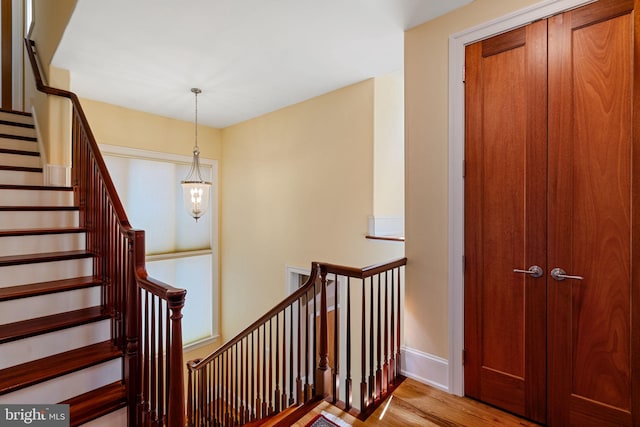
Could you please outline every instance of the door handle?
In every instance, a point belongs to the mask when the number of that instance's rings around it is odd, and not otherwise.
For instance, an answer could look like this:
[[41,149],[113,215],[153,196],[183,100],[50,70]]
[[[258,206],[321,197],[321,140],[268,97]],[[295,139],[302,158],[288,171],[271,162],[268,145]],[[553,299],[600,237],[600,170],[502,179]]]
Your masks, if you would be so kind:
[[533,265],[527,270],[517,269],[513,269],[513,273],[518,273],[527,274],[534,278],[538,278],[542,276],[543,274],[543,269],[537,265]]
[[573,275],[569,275],[562,269],[557,267],[552,270],[550,274],[552,278],[558,281],[561,281],[567,279],[580,280],[585,279],[581,276]]

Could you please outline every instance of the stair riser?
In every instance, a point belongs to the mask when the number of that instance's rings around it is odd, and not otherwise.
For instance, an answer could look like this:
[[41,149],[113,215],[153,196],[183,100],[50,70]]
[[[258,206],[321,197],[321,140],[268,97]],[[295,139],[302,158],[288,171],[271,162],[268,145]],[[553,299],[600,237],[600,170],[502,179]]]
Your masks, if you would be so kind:
[[38,152],[39,148],[37,142],[14,139],[8,138],[0,138],[0,149],[20,150],[23,151]]
[[0,287],[4,287],[49,281],[67,279],[92,275],[92,265],[93,261],[90,257],[86,259],[76,259],[61,261],[37,263],[33,264],[17,265],[0,267]]
[[33,318],[46,316],[100,305],[101,301],[101,286],[94,287],[51,294],[0,302],[0,324],[4,324],[26,320]]
[[74,227],[78,226],[78,211],[0,211],[0,229],[5,230],[24,229],[54,228],[59,227]]
[[15,185],[43,185],[44,180],[42,172],[28,172],[8,170],[0,170],[0,184]]
[[17,114],[12,113],[4,111],[0,111],[0,120],[34,125],[34,121],[33,117],[29,115]]
[[41,167],[40,156],[25,155],[17,154],[0,153],[0,165],[8,166],[25,167]]
[[115,359],[77,372],[76,372],[4,395],[0,395],[0,404],[50,404],[60,402],[122,379],[122,359]]
[[8,189],[0,189],[0,204],[4,206],[73,206],[74,200],[74,195],[72,191],[40,190]]
[[0,237],[0,257],[5,256],[56,252],[80,250],[84,250],[86,246],[86,240],[85,233],[69,233],[67,234],[33,235],[21,236],[12,236]]
[[0,124],[0,134],[31,137],[34,138],[36,137],[36,133],[35,129],[26,127],[8,125]]
[[0,344],[0,354],[2,354],[2,358],[0,358],[0,369],[2,369],[74,349],[108,340],[110,339],[110,319],[98,322],[27,338],[21,340]]

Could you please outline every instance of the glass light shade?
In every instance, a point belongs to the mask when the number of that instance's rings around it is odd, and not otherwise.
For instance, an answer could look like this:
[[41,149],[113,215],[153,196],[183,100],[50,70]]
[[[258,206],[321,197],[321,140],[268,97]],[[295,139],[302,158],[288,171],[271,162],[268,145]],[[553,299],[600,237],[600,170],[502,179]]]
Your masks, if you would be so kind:
[[192,216],[196,221],[205,214],[209,206],[209,200],[211,183],[203,181],[183,181],[181,182],[183,193],[184,206],[188,214]]
[[204,180],[200,172],[199,159],[199,150],[196,144],[193,151],[193,157],[191,167],[187,177],[181,183],[183,194],[183,198],[184,206],[188,214],[192,216],[196,221],[205,214],[209,206],[209,199],[211,183]]

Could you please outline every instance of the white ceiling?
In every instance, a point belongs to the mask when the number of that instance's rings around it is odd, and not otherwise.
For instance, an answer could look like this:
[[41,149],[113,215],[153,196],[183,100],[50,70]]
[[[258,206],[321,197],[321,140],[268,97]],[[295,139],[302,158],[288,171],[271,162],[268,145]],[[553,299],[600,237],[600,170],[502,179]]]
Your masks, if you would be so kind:
[[204,92],[198,97],[200,123],[222,128],[366,79],[400,70],[403,66],[403,31],[472,1],[467,0],[103,0],[78,0],[76,8],[53,60],[53,65],[71,71],[71,90],[82,97],[188,121],[194,119],[194,97],[189,88],[198,87]]

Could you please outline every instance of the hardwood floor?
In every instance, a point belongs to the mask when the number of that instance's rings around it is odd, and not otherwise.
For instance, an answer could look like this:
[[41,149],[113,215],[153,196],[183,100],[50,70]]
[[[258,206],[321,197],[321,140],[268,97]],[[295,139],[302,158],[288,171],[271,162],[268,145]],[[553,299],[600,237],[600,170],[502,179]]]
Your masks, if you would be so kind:
[[[368,426],[380,426],[395,427],[418,426],[422,427],[431,426],[469,426],[473,427],[502,426],[537,426],[539,425],[504,412],[471,399],[451,395],[431,387],[407,378],[395,391],[390,399],[382,405],[365,421],[361,421],[326,402],[322,402],[311,412],[297,422],[294,426],[303,427],[317,415],[323,411],[335,415],[348,424],[355,427]],[[382,417],[385,406],[388,406],[386,411]]]

